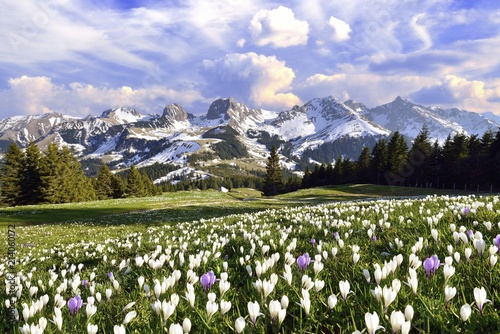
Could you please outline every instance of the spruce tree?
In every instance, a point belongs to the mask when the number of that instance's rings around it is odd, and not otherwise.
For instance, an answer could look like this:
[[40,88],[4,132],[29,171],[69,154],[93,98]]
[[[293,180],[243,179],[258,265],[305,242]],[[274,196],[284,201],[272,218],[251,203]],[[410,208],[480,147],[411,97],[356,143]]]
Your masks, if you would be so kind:
[[129,197],[142,197],[144,193],[144,188],[143,179],[141,174],[133,164],[130,168],[129,174],[127,178],[126,192],[126,196]]
[[428,128],[424,125],[423,127],[415,139],[411,148],[408,153],[408,161],[413,169],[412,175],[410,175],[409,180],[411,184],[420,184],[429,182],[429,159],[431,155],[432,151],[432,144],[430,140]]
[[309,188],[311,183],[311,172],[309,166],[310,165],[307,165],[305,170],[303,178],[301,184],[300,188]]
[[266,175],[264,183],[264,196],[273,196],[278,194],[282,192],[283,186],[283,180],[281,167],[279,161],[279,157],[275,146],[273,144],[266,166]]
[[370,152],[369,148],[365,146],[360,154],[357,161],[356,162],[356,182],[359,183],[366,183],[370,182]]
[[4,162],[2,167],[0,170],[0,201],[8,206],[12,206],[21,204],[22,184],[21,184],[23,168],[25,156],[22,150],[12,141],[4,155]]
[[406,162],[408,149],[404,137],[398,132],[400,131],[395,131],[392,136],[387,146],[388,157],[387,164],[387,171],[386,178],[387,182],[391,185],[398,183],[405,183],[404,178],[408,175],[402,175],[403,167]]
[[114,197],[113,180],[113,175],[107,165],[103,163],[98,173],[95,186],[96,195],[99,200],[109,199]]
[[20,202],[24,205],[28,205],[40,203],[42,199],[40,191],[41,187],[40,168],[41,153],[37,145],[32,140],[25,149],[25,159],[24,161],[21,179],[21,197]]
[[63,170],[63,180],[61,192],[62,203],[71,202],[78,202],[91,200],[96,198],[95,192],[89,179],[85,175],[78,160],[69,149],[66,145],[61,151],[61,155],[64,167]]
[[40,159],[40,171],[41,185],[40,187],[41,201],[48,203],[63,203],[63,193],[62,185],[65,177],[64,172],[65,167],[63,163],[61,155],[56,144],[52,142],[48,146],[43,157]]
[[382,138],[376,143],[371,152],[371,159],[370,164],[371,174],[373,177],[372,183],[380,184],[384,180],[383,176],[386,170],[388,157],[387,142],[386,140]]

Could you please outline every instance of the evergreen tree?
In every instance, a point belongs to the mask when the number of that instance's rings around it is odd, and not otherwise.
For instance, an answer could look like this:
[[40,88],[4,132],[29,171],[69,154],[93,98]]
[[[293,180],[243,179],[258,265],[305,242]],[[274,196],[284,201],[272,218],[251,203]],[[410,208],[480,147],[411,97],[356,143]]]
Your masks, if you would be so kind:
[[141,174],[136,168],[133,164],[130,168],[129,174],[127,178],[127,183],[125,192],[127,197],[140,197],[144,196],[144,188],[143,179]]
[[25,156],[22,150],[12,141],[4,155],[4,162],[2,167],[0,170],[0,201],[8,206],[12,206],[21,204],[22,184],[21,184],[23,168]]
[[434,143],[432,146],[430,157],[426,167],[427,169],[428,178],[430,182],[430,187],[440,188],[443,180],[441,173],[442,167],[442,149],[437,139]]
[[460,186],[464,185],[464,178],[469,176],[465,175],[466,167],[466,161],[469,157],[468,144],[468,137],[463,133],[457,134],[451,140],[451,136],[448,136],[444,144],[442,151],[443,158],[442,169],[442,177],[447,187]]
[[489,179],[492,180],[494,186],[499,187],[500,187],[500,128],[497,132],[493,141],[491,144],[489,152],[489,158],[492,163],[491,174],[489,175]]
[[403,136],[398,132],[400,131],[395,131],[392,136],[387,146],[387,152],[388,156],[387,161],[387,166],[385,176],[385,178],[389,185],[401,184],[405,184],[405,177],[409,176],[404,174],[404,166],[406,162],[408,149],[407,145]]
[[341,167],[341,184],[353,183],[354,182],[355,172],[355,163],[348,158],[346,158],[342,160]]
[[44,155],[40,161],[40,173],[41,183],[40,187],[41,201],[48,203],[63,203],[65,195],[63,193],[62,185],[64,182],[65,166],[63,163],[61,155],[57,146],[53,141],[47,147]]
[[332,172],[332,176],[330,184],[335,185],[341,184],[344,182],[343,178],[344,174],[343,169],[343,160],[341,156],[340,156],[335,160],[334,167]]
[[273,196],[278,194],[282,192],[283,186],[283,180],[281,168],[279,162],[279,157],[277,153],[276,147],[273,145],[271,152],[266,165],[266,175],[264,183],[264,196]]
[[24,205],[28,205],[40,203],[41,199],[40,186],[41,188],[40,167],[41,154],[37,145],[32,140],[26,148],[25,153],[25,161],[24,161],[21,179],[21,198],[20,203]]
[[311,172],[309,166],[310,165],[307,165],[305,170],[303,178],[301,184],[300,188],[307,188],[311,187]]
[[96,198],[95,192],[89,179],[85,175],[78,160],[69,149],[66,145],[61,151],[61,158],[64,166],[62,174],[63,176],[63,180],[61,190],[61,203],[78,202],[91,200]]
[[114,197],[113,176],[108,166],[103,163],[98,173],[95,186],[96,195],[99,200],[109,199]]
[[[116,199],[117,198],[122,198],[125,196],[126,188],[126,182],[123,178],[118,175],[112,174],[111,185],[112,185],[113,193],[112,197]],[[173,186],[170,184],[172,186],[171,191],[174,191]]]
[[371,152],[370,168],[372,172],[373,178],[372,182],[376,184],[380,184],[383,180],[383,176],[386,170],[388,157],[387,142],[386,140],[382,138],[376,143]]
[[368,147],[364,147],[361,153],[356,162],[356,182],[359,183],[366,183],[370,182],[370,151]]
[[431,140],[430,142],[429,131],[425,124],[415,139],[411,148],[408,153],[408,161],[413,169],[413,173],[409,176],[409,181],[411,184],[426,183],[429,181],[429,159],[433,150]]

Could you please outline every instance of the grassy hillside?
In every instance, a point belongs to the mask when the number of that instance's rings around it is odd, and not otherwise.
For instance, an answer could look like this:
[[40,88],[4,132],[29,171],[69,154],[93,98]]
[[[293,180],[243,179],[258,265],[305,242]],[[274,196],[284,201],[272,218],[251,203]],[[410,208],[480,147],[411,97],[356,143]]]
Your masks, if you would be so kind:
[[[252,189],[234,189],[229,193],[224,193],[212,190],[202,191],[184,191],[172,193],[165,193],[160,196],[141,198],[134,198],[64,204],[52,205],[39,205],[10,208],[0,208],[0,226],[8,224],[17,224],[21,225],[30,224],[58,223],[78,221],[107,225],[117,223],[125,224],[138,222],[149,223],[177,222],[195,220],[203,217],[209,218],[280,207],[308,205],[336,201],[385,197],[412,196],[438,194],[446,194],[450,191],[431,189],[394,187],[373,185],[345,185],[305,189],[269,198],[262,197],[260,192]],[[462,193],[457,190],[456,194]]]
[[212,190],[202,191],[184,191],[172,193],[165,193],[160,196],[141,198],[133,198],[53,205],[39,205],[8,208],[0,208],[0,227],[9,224],[27,225],[36,224],[59,223],[78,221],[99,224],[134,224],[140,222],[146,224],[189,221],[204,218],[221,217],[226,215],[257,211],[272,208],[279,208],[287,206],[298,206],[325,203],[331,201],[351,200],[356,199],[401,196],[411,196],[433,194],[445,194],[445,191],[430,189],[394,187],[371,185],[348,185],[305,189],[271,198],[264,198],[259,191],[248,189],[234,189],[229,193],[224,193]]
[[[261,198],[249,189],[227,194],[213,191],[176,193],[153,198],[89,203],[82,203],[75,220],[63,223],[16,227],[8,244],[15,252],[1,250],[0,263],[0,278],[6,282],[6,289],[0,289],[0,300],[16,300],[18,304],[0,303],[0,313],[6,332],[21,333],[20,327],[31,327],[31,333],[43,326],[44,333],[87,333],[87,326],[97,326],[99,333],[235,333],[244,328],[243,333],[352,333],[358,330],[372,334],[378,325],[383,326],[377,333],[496,333],[500,327],[500,267],[497,263],[500,243],[500,196],[434,196],[418,199],[375,199],[339,202],[333,199],[394,196],[394,192],[386,188],[364,188],[366,192],[356,194],[352,188],[359,190],[365,185],[340,188],[325,188],[303,191],[274,198]],[[78,205],[31,208],[33,216],[41,215],[47,219],[69,219]],[[22,208],[2,209],[3,217],[13,217]],[[19,316],[13,327],[6,323],[15,318],[14,306]],[[156,221],[172,222],[165,224],[151,224]]]

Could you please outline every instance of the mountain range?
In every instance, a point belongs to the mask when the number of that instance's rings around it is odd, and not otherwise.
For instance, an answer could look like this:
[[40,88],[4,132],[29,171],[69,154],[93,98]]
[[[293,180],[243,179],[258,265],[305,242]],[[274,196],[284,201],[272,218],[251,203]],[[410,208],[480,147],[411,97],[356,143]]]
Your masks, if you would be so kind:
[[497,131],[500,126],[500,117],[492,113],[481,114],[456,108],[448,109],[418,105],[400,97],[389,103],[372,108],[352,100],[343,102],[331,96],[321,98],[315,98],[303,105],[279,112],[250,107],[231,98],[214,100],[205,115],[193,115],[178,104],[167,105],[161,114],[147,115],[135,109],[123,107],[104,111],[101,115],[78,118],[57,113],[47,113],[42,115],[16,116],[0,120],[0,154],[13,141],[23,148],[32,140],[43,150],[50,141],[69,146],[81,161],[95,160],[107,162],[113,170],[136,164],[140,167],[158,162],[175,164],[185,167],[196,162],[202,166],[224,162],[235,163],[241,161],[247,162],[247,166],[264,166],[271,146],[279,147],[282,163],[292,170],[298,162],[313,156],[315,151],[327,146],[333,153],[327,157],[342,155],[356,159],[363,145],[373,145],[377,139],[390,136],[396,129],[410,141],[417,135],[424,125],[428,128],[431,138],[443,142],[448,135],[458,133],[482,135],[487,130]]

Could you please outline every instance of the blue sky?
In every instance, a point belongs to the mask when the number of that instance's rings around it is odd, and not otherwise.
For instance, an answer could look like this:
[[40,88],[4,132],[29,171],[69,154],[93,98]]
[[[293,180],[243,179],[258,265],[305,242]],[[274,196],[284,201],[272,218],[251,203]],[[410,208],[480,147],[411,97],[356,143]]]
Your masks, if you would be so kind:
[[91,1],[75,0],[3,0],[0,18],[0,117],[58,112],[76,116],[97,115],[106,109],[123,106],[133,107],[144,113],[160,113],[168,103],[180,103],[189,112],[202,115],[215,98],[230,96],[253,107],[281,111],[314,98],[331,95],[341,100],[354,99],[371,107],[391,101],[399,95],[421,104],[461,108],[477,112],[490,111],[500,114],[500,6],[496,0],[459,1],[445,0],[338,0],[279,1],[219,0],[126,1],[112,0]]

